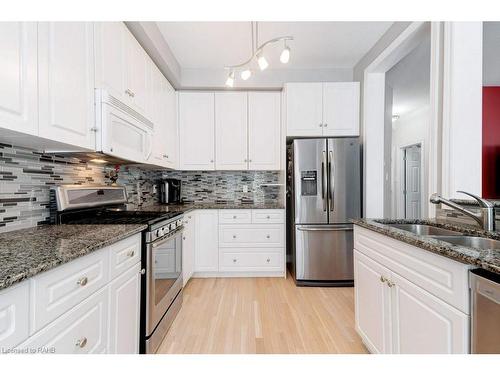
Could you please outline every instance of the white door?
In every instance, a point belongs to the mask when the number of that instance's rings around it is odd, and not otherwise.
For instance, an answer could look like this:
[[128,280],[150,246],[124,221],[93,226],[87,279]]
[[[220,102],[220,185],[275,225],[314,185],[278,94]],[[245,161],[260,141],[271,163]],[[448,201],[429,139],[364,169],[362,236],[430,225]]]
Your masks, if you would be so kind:
[[0,22],[0,127],[28,134],[37,135],[38,129],[37,76],[37,24],[33,22]]
[[391,353],[391,344],[390,290],[383,278],[390,278],[390,271],[376,262],[355,250],[354,255],[355,308],[355,314],[356,328],[369,350],[376,353]]
[[404,184],[403,191],[403,195],[405,203],[405,219],[421,219],[421,209],[422,201],[421,194],[422,196],[421,187],[421,146],[420,145],[414,145],[407,147],[403,150],[403,165],[404,174],[403,178]]
[[39,85],[39,135],[44,138],[95,151],[95,134],[93,130],[95,126],[94,105],[94,64],[93,25],[89,22],[45,22],[38,25]]
[[94,25],[94,35],[96,59],[96,88],[101,88],[106,90],[113,96],[122,100],[129,99],[125,92],[126,88],[125,77],[126,76],[125,45],[126,26],[121,22],[96,22]]
[[248,92],[248,146],[249,170],[280,170],[280,108],[281,94],[278,92]]
[[149,119],[150,115],[147,111],[149,95],[148,78],[148,57],[146,53],[142,48],[133,35],[126,28],[125,35],[125,44],[126,80],[125,78],[127,95],[129,99],[128,103],[139,113]]
[[165,166],[173,169],[177,168],[178,158],[178,143],[177,120],[177,98],[175,90],[170,84],[167,79],[163,76],[162,85],[162,104],[163,106],[166,125],[166,134],[165,138],[166,148],[166,152],[164,158]]
[[183,283],[184,287],[191,277],[194,271],[195,259],[195,237],[196,233],[195,228],[195,212],[191,212],[185,215],[183,236],[182,257]]
[[247,93],[239,92],[225,92],[221,93],[217,92],[215,95],[215,107],[216,157],[216,170],[243,170],[248,168],[247,135],[247,130],[248,126],[247,121]]
[[360,88],[359,82],[332,82],[323,84],[323,135],[328,136],[359,136]]
[[180,170],[215,170],[215,133],[214,110],[214,93],[192,92],[182,92],[178,94],[179,104],[180,159]]
[[392,317],[394,353],[409,354],[447,354],[458,353],[465,354],[469,352],[469,317],[465,314],[400,276],[393,274],[390,279],[394,284],[392,288]]
[[141,281],[141,265],[138,263],[111,282],[109,286],[110,309],[109,310],[109,353],[116,354],[135,354],[139,353],[139,336]]
[[286,122],[287,136],[322,136],[323,132],[323,121],[322,117],[323,99],[323,83],[290,83],[285,85],[286,111]]
[[196,230],[195,245],[195,272],[218,272],[218,210],[201,210],[196,212],[195,232]]

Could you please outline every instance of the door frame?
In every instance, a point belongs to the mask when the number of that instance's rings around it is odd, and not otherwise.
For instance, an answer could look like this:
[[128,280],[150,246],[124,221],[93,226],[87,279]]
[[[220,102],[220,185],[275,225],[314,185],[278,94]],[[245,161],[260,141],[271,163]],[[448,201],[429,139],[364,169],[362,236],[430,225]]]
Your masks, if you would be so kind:
[[[385,74],[405,56],[430,33],[431,43],[430,74],[430,112],[428,136],[429,171],[426,191],[440,191],[439,176],[441,172],[440,163],[441,126],[442,102],[442,72],[443,24],[439,22],[412,22],[364,71],[362,121],[362,134],[364,142],[363,163],[363,185],[364,217],[384,217],[384,146],[385,104]],[[435,217],[435,206],[429,202],[423,212],[427,212],[428,217]],[[366,188],[369,181],[370,189]]]
[[406,203],[405,196],[403,192],[406,182],[406,172],[404,160],[403,161],[405,150],[408,148],[414,146],[420,146],[420,162],[421,200],[421,218],[425,217],[425,205],[424,194],[425,190],[422,183],[424,180],[425,175],[423,167],[424,153],[424,140],[418,140],[418,141],[405,144],[398,146],[397,158],[396,159],[399,165],[395,166],[401,177],[397,191],[396,196],[396,200],[397,204],[396,209],[397,218],[403,217],[406,218]]

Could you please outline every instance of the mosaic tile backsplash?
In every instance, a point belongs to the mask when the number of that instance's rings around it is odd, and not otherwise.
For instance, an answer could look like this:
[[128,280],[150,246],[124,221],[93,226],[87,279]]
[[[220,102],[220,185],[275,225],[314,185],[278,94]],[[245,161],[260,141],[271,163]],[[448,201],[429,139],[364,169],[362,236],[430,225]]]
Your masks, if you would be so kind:
[[[0,143],[0,232],[36,226],[50,222],[50,187],[61,184],[109,184],[113,167],[94,165],[66,155],[50,155],[24,148]],[[143,169],[135,166],[122,166],[118,174],[117,184],[126,186],[129,199],[129,205],[135,207],[158,203],[158,196],[153,193],[153,186],[163,177],[179,178],[183,181],[182,198],[187,201],[196,202],[250,202],[261,203],[280,197],[280,187],[266,187],[261,185],[277,183],[279,179],[279,172],[257,172],[253,171],[219,172],[184,172]],[[248,193],[243,193],[242,185],[248,185]]]

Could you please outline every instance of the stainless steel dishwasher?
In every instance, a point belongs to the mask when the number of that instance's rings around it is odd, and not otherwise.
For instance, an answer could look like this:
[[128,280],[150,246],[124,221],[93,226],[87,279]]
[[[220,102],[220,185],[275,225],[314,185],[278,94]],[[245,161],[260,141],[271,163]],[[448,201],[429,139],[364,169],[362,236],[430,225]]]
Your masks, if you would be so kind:
[[471,270],[470,278],[471,282],[472,319],[471,336],[471,349],[472,353],[483,354],[500,354],[500,274],[495,274],[481,269]]

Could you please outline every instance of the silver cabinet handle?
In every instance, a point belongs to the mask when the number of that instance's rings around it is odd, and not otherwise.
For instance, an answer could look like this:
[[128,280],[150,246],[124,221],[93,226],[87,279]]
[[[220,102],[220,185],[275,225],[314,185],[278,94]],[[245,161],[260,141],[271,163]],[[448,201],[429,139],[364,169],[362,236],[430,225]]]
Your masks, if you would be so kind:
[[181,238],[184,240],[186,240],[186,237]]
[[237,259],[233,259],[233,263],[236,263],[237,261]]
[[269,219],[270,219],[270,215],[267,215],[266,218]]
[[329,125],[326,123],[322,125],[325,127],[327,127]]
[[265,236],[267,237],[265,238],[270,239],[270,235],[269,234]]
[[235,215],[233,215],[233,219],[236,219],[238,217]]
[[387,280],[387,285],[391,288],[396,284],[390,280]]
[[319,127],[323,127],[323,123],[322,125],[320,122]]
[[90,131],[93,132],[97,132],[98,130],[98,128],[97,127],[94,127],[90,128]]
[[133,251],[129,251],[127,254],[128,257],[133,257],[135,255],[135,251],[131,250]]
[[88,282],[88,278],[87,277],[84,277],[80,278],[77,282],[77,284],[81,286],[85,286]]
[[87,338],[85,337],[82,338],[78,340],[77,339],[76,346],[77,346],[81,348],[84,348],[86,346],[87,342]]
[[380,281],[384,283],[385,282],[388,280],[382,275],[380,277]]
[[210,163],[213,163],[215,161],[212,159],[211,158]]
[[250,160],[249,158],[248,162],[252,162],[251,158]]
[[236,239],[236,235],[231,236],[234,238],[232,239]]
[[267,258],[266,262],[269,263],[270,262],[270,258]]

